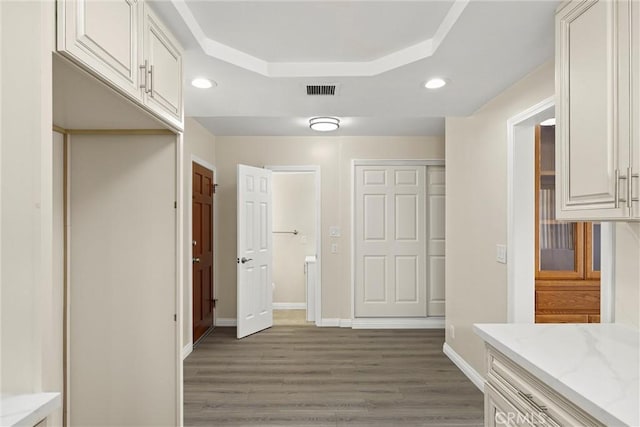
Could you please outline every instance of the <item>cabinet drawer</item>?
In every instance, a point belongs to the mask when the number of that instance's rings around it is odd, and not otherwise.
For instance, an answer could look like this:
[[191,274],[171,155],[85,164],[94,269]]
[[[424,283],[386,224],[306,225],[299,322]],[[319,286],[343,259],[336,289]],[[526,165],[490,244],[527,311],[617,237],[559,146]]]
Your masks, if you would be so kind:
[[536,323],[589,323],[590,315],[572,314],[537,314],[535,318]]
[[569,291],[561,290],[536,290],[536,310],[555,310],[567,313],[567,311],[572,312],[587,310],[593,310],[597,313],[600,307],[600,296],[599,291],[593,290],[573,290]]
[[487,381],[497,391],[504,395],[507,399],[525,409],[525,413],[530,413],[538,417],[537,425],[562,426],[603,426],[603,425],[554,391],[549,388],[503,355],[491,347],[487,347],[488,367]]

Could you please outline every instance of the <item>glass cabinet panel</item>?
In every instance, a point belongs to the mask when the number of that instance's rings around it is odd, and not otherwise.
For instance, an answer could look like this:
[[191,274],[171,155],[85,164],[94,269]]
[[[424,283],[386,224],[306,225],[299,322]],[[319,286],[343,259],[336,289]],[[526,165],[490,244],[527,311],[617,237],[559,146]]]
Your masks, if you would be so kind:
[[560,222],[556,220],[555,213],[556,194],[555,189],[555,126],[541,126],[536,129],[539,133],[536,148],[536,172],[537,215],[536,274],[537,278],[559,279],[583,277],[583,258],[582,245],[584,237],[584,228],[583,223],[571,222]]

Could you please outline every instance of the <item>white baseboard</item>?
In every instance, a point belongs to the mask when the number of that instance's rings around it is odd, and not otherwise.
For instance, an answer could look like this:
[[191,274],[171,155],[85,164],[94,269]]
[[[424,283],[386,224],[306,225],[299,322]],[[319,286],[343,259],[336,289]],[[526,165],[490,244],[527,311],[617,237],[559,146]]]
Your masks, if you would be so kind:
[[351,328],[355,329],[444,329],[445,325],[445,321],[443,317],[434,317],[432,318],[357,318],[352,320]]
[[237,319],[235,318],[217,318],[215,322],[215,326],[220,327],[236,327],[237,325]]
[[339,319],[339,327],[344,328],[352,328],[352,319]]
[[338,318],[324,318],[315,324],[319,327],[339,327],[340,325],[340,319]]
[[305,309],[307,308],[306,303],[302,302],[303,303],[275,303],[275,301],[272,305],[274,310],[288,310],[301,309]]
[[189,344],[185,345],[182,351],[182,359],[184,360],[193,350],[193,343],[187,343]]
[[469,379],[480,391],[484,392],[484,378],[456,352],[445,342],[443,346],[443,351],[449,358]]

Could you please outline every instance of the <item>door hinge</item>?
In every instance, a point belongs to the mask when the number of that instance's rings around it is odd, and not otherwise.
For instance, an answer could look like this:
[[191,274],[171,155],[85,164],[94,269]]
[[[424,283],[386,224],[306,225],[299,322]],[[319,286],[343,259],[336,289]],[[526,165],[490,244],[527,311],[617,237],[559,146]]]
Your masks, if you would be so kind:
[[213,184],[212,187],[212,194],[215,194],[216,192],[216,191],[218,184],[216,183],[217,184]]
[[177,316],[178,315],[174,314],[174,321],[177,321]]
[[177,209],[177,201],[174,201],[174,209]]

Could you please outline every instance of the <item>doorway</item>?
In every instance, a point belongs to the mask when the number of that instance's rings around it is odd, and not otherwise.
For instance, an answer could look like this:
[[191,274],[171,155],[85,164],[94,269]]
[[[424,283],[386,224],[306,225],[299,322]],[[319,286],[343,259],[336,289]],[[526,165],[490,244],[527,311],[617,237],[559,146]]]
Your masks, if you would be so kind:
[[[554,98],[551,97],[507,120],[507,143],[508,157],[507,178],[508,193],[507,218],[507,256],[508,322],[513,323],[533,323],[536,315],[536,276],[540,276],[536,268],[540,262],[540,256],[536,257],[536,235],[540,233],[540,229],[536,230],[536,212],[540,207],[536,202],[536,160],[535,140],[536,125],[555,116]],[[607,323],[613,321],[613,253],[614,231],[611,223],[602,222],[599,229],[601,250],[600,265],[600,322]],[[550,180],[548,172],[542,180]]]
[[214,313],[216,300],[214,296],[214,214],[214,203],[215,183],[213,170],[193,160],[192,165],[192,293],[192,329],[194,345],[211,331],[214,325]]
[[273,245],[273,309],[275,325],[307,325],[311,322],[317,323],[321,317],[315,314],[320,313],[319,304],[320,282],[319,278],[320,270],[320,221],[319,166],[267,166],[273,173],[273,214],[272,223]]

